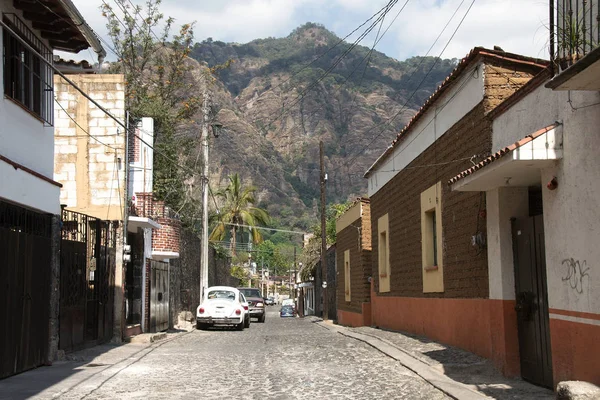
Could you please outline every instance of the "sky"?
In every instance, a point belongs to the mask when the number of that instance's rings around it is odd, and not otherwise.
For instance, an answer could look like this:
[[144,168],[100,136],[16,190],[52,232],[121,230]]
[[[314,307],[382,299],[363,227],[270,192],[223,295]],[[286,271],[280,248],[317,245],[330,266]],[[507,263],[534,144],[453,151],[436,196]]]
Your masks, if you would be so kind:
[[[462,58],[475,46],[493,47],[499,46],[506,51],[541,58],[548,58],[548,2],[544,0],[475,0],[470,11],[466,13],[473,0],[399,0],[384,20],[381,32],[389,28],[375,48],[398,61],[417,55],[425,55],[453,14],[458,10],[452,21],[429,54],[446,58]],[[195,39],[199,42],[209,37],[226,42],[245,43],[259,38],[287,36],[295,28],[307,22],[320,23],[340,37],[344,37],[387,4],[387,0],[173,0],[163,0],[160,7],[163,15],[174,17],[176,26],[195,21]],[[99,9],[103,1],[117,9],[113,0],[72,0],[91,27],[108,42],[104,19]],[[84,58],[94,62],[91,51],[83,51],[77,55],[62,53],[65,58],[78,60]],[[369,47],[373,45],[377,28],[360,43]],[[466,18],[451,41],[451,36],[465,14]],[[108,55],[107,60],[115,60],[114,54],[105,45]],[[142,0],[130,0],[134,4],[144,5]],[[347,40],[355,40],[361,30]]]

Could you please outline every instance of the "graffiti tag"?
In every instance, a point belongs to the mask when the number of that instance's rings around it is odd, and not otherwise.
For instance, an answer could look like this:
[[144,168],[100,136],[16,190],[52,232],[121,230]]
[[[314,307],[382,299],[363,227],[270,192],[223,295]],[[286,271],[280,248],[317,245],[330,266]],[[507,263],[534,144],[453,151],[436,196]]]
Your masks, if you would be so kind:
[[577,292],[577,293],[582,294],[584,290],[584,279],[589,279],[588,271],[591,268],[587,267],[586,259],[582,263],[578,260],[574,260],[573,258],[569,258],[562,261],[562,265],[566,267],[566,273],[562,280],[564,282],[568,282],[571,288]]

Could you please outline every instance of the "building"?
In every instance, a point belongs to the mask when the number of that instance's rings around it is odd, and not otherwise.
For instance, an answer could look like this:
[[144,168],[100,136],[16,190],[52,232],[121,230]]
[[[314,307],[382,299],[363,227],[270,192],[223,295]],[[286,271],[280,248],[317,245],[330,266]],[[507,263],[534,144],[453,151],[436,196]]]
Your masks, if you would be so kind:
[[336,228],[337,238],[336,242],[337,278],[337,320],[341,325],[352,326],[371,326],[371,279],[372,271],[370,201],[366,198],[359,198],[336,220]]
[[[599,287],[594,275],[594,267],[600,259],[598,222],[600,218],[600,190],[597,186],[600,170],[598,158],[600,117],[598,27],[595,16],[587,28],[592,40],[582,40],[581,44],[569,43],[561,33],[571,22],[569,15],[596,15],[598,2],[558,1],[550,12],[560,11],[552,21],[556,39],[552,66],[538,75],[492,112],[492,155],[451,179],[449,183],[452,191],[486,191],[490,299],[502,305],[503,313],[495,320],[496,332],[503,340],[512,370],[531,382],[550,387],[563,380],[582,380],[600,384],[600,360],[590,354],[600,354],[600,346],[596,339],[600,333],[600,299],[597,294]],[[584,20],[578,17],[573,28],[581,33],[585,30]]]
[[[107,270],[106,274],[93,273],[94,281],[108,280],[113,289],[113,313],[104,317],[101,323],[114,325],[111,330],[115,341],[143,332],[168,329],[169,320],[169,259],[179,258],[180,220],[163,203],[155,200],[152,193],[154,127],[152,118],[134,118],[128,115],[125,108],[125,87],[124,76],[120,74],[71,74],[67,76],[75,86],[61,77],[55,77],[57,99],[55,142],[56,151],[55,179],[63,184],[61,202],[69,213],[110,222],[116,229],[114,270]],[[93,302],[86,301],[85,315],[95,315]],[[95,270],[95,264],[87,264],[88,275]],[[79,334],[78,347],[88,342]],[[91,97],[101,108],[85,97],[77,88]],[[82,296],[90,296],[89,291],[82,291]],[[65,349],[77,347],[69,344]]]
[[370,203],[372,242],[372,275],[371,312],[372,324],[380,327],[410,332],[465,349],[490,359],[506,374],[514,374],[513,354],[506,347],[507,338],[497,332],[497,321],[507,312],[506,305],[495,301],[490,295],[487,243],[486,193],[451,191],[446,182],[475,162],[489,155],[492,149],[492,123],[489,114],[501,103],[549,64],[545,61],[496,50],[478,48],[473,49],[458,65],[366,173]]
[[3,50],[3,61],[0,65],[3,95],[0,101],[0,213],[0,279],[6,286],[0,295],[0,341],[7,352],[0,355],[0,378],[48,363],[55,359],[58,346],[58,327],[60,215],[60,183],[53,179],[54,155],[54,134],[53,50],[61,50],[75,53],[91,47],[98,55],[100,62],[106,53],[71,1],[52,0],[42,3],[29,3],[0,0],[1,26],[0,33]]

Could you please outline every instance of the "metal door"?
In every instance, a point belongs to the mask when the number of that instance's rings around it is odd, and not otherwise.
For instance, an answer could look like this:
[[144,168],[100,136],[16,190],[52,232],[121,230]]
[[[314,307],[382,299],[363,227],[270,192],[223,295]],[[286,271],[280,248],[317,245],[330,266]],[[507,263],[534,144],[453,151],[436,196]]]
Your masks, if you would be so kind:
[[514,220],[512,225],[514,254],[516,297],[516,304],[520,354],[521,374],[524,379],[532,383],[550,388],[553,387],[547,292],[547,287],[543,219],[542,215]]
[[50,304],[51,217],[0,201],[0,379],[44,364],[48,353]]
[[67,351],[80,348],[84,345],[85,341],[86,289],[87,243],[73,240],[62,240],[60,260],[61,264],[60,287],[60,311],[59,313],[60,325],[59,348]]
[[167,330],[169,326],[169,265],[168,263],[151,260],[150,262],[151,268],[150,267],[151,273],[150,282],[151,286],[150,291],[150,332],[157,332]]

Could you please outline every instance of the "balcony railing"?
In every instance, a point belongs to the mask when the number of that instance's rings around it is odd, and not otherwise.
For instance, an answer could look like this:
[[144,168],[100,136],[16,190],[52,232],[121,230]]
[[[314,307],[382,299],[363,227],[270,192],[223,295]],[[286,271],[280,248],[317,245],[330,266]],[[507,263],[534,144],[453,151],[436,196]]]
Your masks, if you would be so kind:
[[550,15],[550,39],[551,57],[554,62],[555,73],[559,73],[575,63],[584,56],[596,48],[600,42],[600,0],[558,0],[551,2]]

